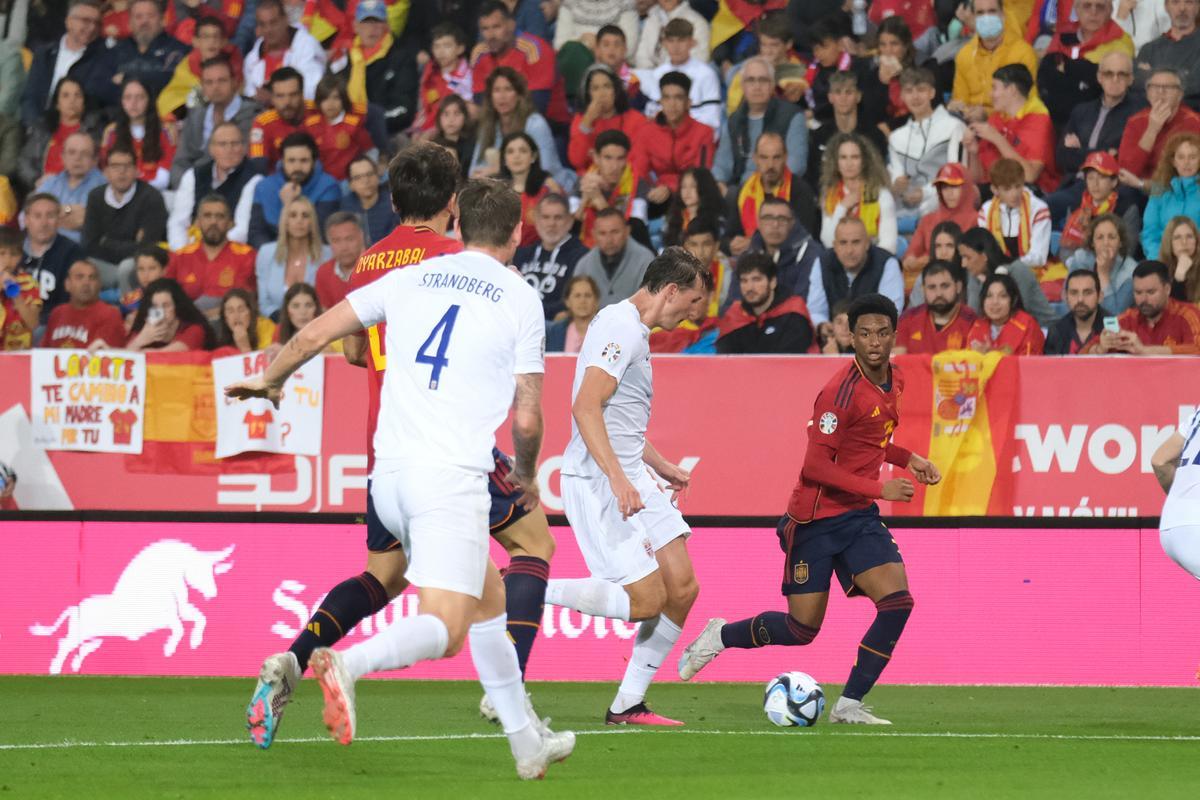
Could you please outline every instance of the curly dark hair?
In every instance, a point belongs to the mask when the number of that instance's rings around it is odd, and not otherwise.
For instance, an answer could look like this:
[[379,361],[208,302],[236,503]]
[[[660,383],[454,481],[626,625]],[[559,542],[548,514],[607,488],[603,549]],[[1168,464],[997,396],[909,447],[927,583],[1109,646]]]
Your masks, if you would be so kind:
[[[681,174],[680,185],[689,176],[695,181],[699,198],[699,209],[695,218],[705,218],[714,224],[719,231],[723,228],[722,223],[724,215],[724,202],[715,178],[708,169],[701,167],[687,169]],[[681,244],[685,234],[685,225],[683,219],[685,208],[678,190],[672,195],[663,234],[664,246]]]
[[153,297],[159,293],[165,292],[171,296],[175,309],[175,315],[180,323],[181,328],[190,324],[200,325],[204,333],[204,342],[203,349],[210,350],[214,347],[214,333],[207,319],[183,290],[179,283],[171,278],[160,278],[147,285],[143,291],[143,300],[135,314],[131,329],[132,334],[138,333],[144,328],[149,310],[152,306]]

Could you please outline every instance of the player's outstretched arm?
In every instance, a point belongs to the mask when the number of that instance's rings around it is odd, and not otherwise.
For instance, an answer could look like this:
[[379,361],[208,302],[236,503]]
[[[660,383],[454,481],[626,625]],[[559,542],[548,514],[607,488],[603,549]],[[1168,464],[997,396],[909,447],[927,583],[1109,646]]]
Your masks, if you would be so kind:
[[526,510],[531,512],[540,503],[537,476],[537,460],[542,443],[544,426],[541,401],[543,381],[543,374],[539,373],[516,374],[516,391],[514,399],[512,434],[514,446],[514,467],[511,480],[521,487],[522,495],[517,502]]
[[617,390],[618,380],[600,367],[587,367],[572,407],[572,414],[580,434],[590,454],[601,470],[608,478],[622,514],[625,519],[641,510],[644,506],[636,489],[625,474],[610,442],[603,416],[603,407]]
[[264,397],[270,400],[275,407],[279,407],[282,388],[286,380],[307,361],[321,352],[333,341],[361,329],[362,324],[347,300],[343,300],[297,332],[283,347],[262,376],[252,380],[231,385],[225,389],[226,396],[236,399],[246,399],[254,397]]
[[1164,492],[1169,492],[1174,480],[1177,467],[1185,445],[1185,439],[1180,433],[1176,432],[1169,437],[1155,452],[1152,457],[1151,462],[1155,476]]

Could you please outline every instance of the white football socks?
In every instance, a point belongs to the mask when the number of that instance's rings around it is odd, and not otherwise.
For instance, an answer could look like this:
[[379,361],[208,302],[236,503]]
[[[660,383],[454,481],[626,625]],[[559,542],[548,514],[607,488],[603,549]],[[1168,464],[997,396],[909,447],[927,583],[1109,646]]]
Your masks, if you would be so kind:
[[548,581],[545,602],[578,611],[585,614],[626,621],[630,621],[630,600],[628,594],[623,587],[615,583],[595,578],[581,578],[579,579],[552,579]]
[[368,639],[344,651],[343,656],[346,669],[355,680],[376,671],[408,667],[420,661],[439,658],[445,654],[448,644],[448,631],[441,619],[428,613],[396,620],[392,625]]
[[610,710],[614,713],[621,713],[643,701],[648,688],[660,666],[667,657],[681,634],[681,628],[661,613],[656,619],[641,623],[626,671]]
[[515,650],[507,634],[507,615],[502,614],[489,620],[473,624],[468,633],[471,657],[480,681],[500,720],[503,728],[509,739],[512,752],[516,759],[526,759],[537,755],[541,747],[541,736],[532,724],[527,710],[524,686]]

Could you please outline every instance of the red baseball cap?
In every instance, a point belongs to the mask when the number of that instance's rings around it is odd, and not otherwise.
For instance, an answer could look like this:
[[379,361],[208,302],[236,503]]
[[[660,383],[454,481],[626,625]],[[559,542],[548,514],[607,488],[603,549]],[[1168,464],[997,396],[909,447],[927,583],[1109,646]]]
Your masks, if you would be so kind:
[[1083,171],[1090,169],[1108,176],[1117,176],[1119,173],[1119,165],[1117,161],[1111,154],[1106,151],[1094,151],[1087,156],[1082,166]]
[[954,186],[959,186],[963,185],[967,182],[967,178],[965,168],[959,163],[950,162],[942,166],[937,173],[933,182],[935,185],[940,184]]

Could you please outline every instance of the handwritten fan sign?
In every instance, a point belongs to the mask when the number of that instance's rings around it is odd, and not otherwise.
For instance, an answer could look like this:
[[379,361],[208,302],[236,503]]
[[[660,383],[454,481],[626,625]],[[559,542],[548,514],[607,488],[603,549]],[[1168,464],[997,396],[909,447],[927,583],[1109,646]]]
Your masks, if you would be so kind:
[[31,403],[34,444],[49,450],[68,450],[140,454],[142,450],[145,396],[146,366],[144,354],[129,352],[90,353],[84,350],[34,349],[31,353]]
[[267,452],[314,456],[321,453],[322,425],[324,401],[324,358],[316,358],[306,364],[285,383],[280,408],[276,409],[265,399],[238,401],[225,397],[225,387],[262,375],[272,359],[264,352],[253,352],[234,356],[213,359],[212,365],[217,415],[217,438],[214,457],[223,458],[245,452]]

